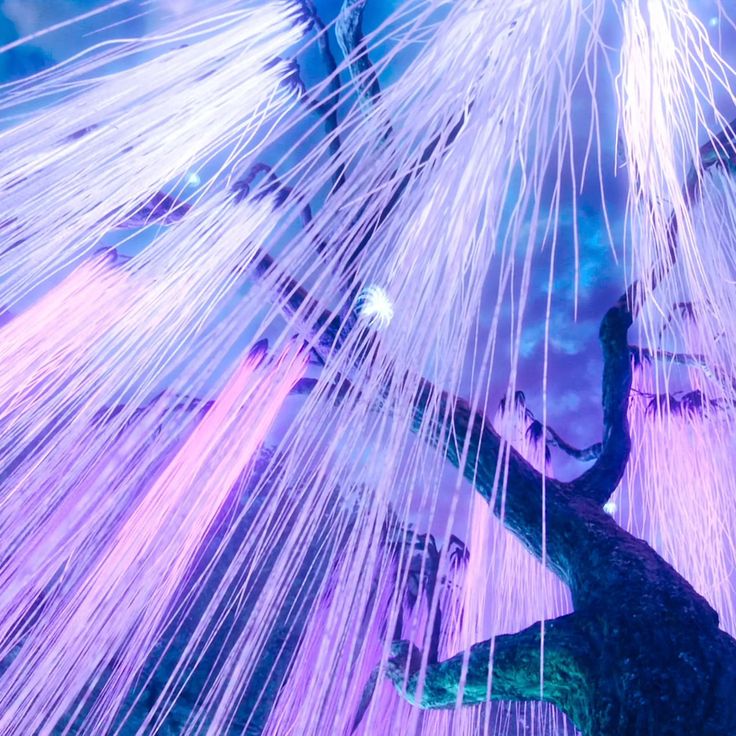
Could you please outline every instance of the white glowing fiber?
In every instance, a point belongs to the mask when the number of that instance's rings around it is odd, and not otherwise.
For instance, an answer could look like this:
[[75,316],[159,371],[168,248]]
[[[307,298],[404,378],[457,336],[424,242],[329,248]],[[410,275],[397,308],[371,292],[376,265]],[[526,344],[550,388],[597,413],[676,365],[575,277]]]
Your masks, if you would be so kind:
[[[626,0],[621,7],[624,32],[618,90],[621,156],[625,159],[629,183],[628,212],[630,223],[630,240],[626,263],[629,279],[642,278],[641,288],[647,296],[656,288],[674,259],[682,266],[679,276],[683,289],[697,293],[709,287],[710,275],[704,268],[704,245],[695,234],[692,204],[701,196],[699,178],[703,170],[699,147],[722,130],[730,130],[728,120],[719,111],[719,103],[726,105],[735,101],[732,70],[711,43],[707,30],[685,0]],[[664,296],[659,289],[650,295],[661,304]]]
[[736,524],[736,507],[733,502],[733,480],[736,473],[736,450],[733,439],[736,428],[736,386],[734,368],[736,333],[733,316],[736,305],[736,181],[721,168],[710,171],[702,180],[700,201],[692,206],[694,241],[704,280],[694,279],[687,261],[679,259],[670,276],[658,287],[657,300],[646,312],[644,323],[652,326],[648,335],[643,327],[638,336],[658,359],[645,361],[636,375],[635,388],[645,394],[633,397],[630,411],[634,449],[626,487],[627,512],[619,515],[625,525],[648,540],[718,611],[722,628],[733,634],[736,630],[734,567],[736,560],[732,530]]
[[[734,233],[736,226],[736,186],[734,182],[734,131],[718,110],[718,101],[733,102],[733,72],[711,46],[706,30],[683,1],[648,2],[646,15],[636,2],[624,5],[626,33],[619,101],[629,170],[633,273],[643,279],[643,291],[649,292],[641,323],[631,338],[661,357],[642,367],[635,386],[646,394],[633,400],[631,412],[634,447],[624,499],[627,507],[616,515],[629,529],[644,536],[719,612],[723,629],[735,631],[732,530],[735,519],[732,493],[734,472],[734,358],[736,354]],[[720,141],[713,138],[721,128],[725,132]]]
[[[273,567],[256,616],[249,618],[202,703],[214,734],[227,728],[233,716],[234,698],[250,683],[294,570],[306,551],[303,544],[336,493],[370,474],[369,490],[355,499],[355,519],[341,544],[346,562],[339,567],[339,602],[319,614],[326,635],[313,651],[314,677],[286,683],[299,691],[283,701],[305,703],[289,727],[298,734],[349,733],[355,701],[364,684],[343,674],[362,670],[375,649],[359,636],[363,611],[370,613],[374,564],[381,556],[380,533],[391,504],[404,523],[413,522],[418,530],[435,529],[443,539],[466,512],[471,492],[458,478],[452,498],[440,498],[445,439],[438,451],[410,437],[420,373],[451,392],[470,394],[473,408],[484,404],[496,338],[496,325],[478,356],[483,379],[463,377],[468,345],[473,343],[484,283],[496,283],[499,304],[513,292],[519,307],[514,317],[512,345],[517,349],[534,254],[548,224],[554,228],[559,200],[540,213],[546,174],[556,181],[567,168],[567,136],[573,121],[569,105],[570,86],[581,61],[577,54],[581,26],[599,21],[601,7],[583,9],[579,3],[478,3],[454,6],[404,75],[386,90],[366,117],[352,110],[344,123],[343,156],[350,164],[350,177],[315,216],[306,234],[290,241],[280,254],[279,264],[309,283],[309,295],[334,313],[352,308],[352,290],[380,283],[392,297],[395,318],[382,332],[368,334],[358,326],[346,338],[339,352],[328,355],[321,382],[281,445],[287,450],[287,472],[271,493],[264,516],[242,548],[242,562],[256,572],[264,554],[257,528],[286,504],[294,513],[278,563]],[[308,199],[325,183],[322,145],[283,178]],[[366,733],[384,728],[411,732],[421,715],[407,706],[388,723],[377,709],[369,709]],[[526,604],[507,624],[520,626],[537,613],[537,591],[527,590]],[[331,394],[331,380],[348,375],[353,388],[337,406]],[[445,415],[436,395],[425,412],[435,422]],[[406,628],[402,634],[427,650],[426,634]],[[361,240],[375,227],[369,248],[360,250]],[[300,205],[296,195],[285,203],[286,212]],[[401,185],[404,195],[392,205],[393,192]],[[192,722],[185,733],[196,733],[200,722]],[[404,586],[405,571],[400,571],[397,587]],[[203,619],[216,615],[214,603]],[[420,434],[434,434],[425,423]],[[319,259],[307,248],[320,249]]]
[[[459,601],[461,614],[446,645],[446,657],[468,649],[474,644],[499,633],[514,631],[539,621],[569,613],[572,609],[569,591],[550,571],[545,569],[509,531],[500,528],[486,501],[476,493],[471,497],[466,536],[469,549],[469,557]],[[462,709],[458,712],[439,711],[425,715],[427,733],[447,734],[504,733],[504,723],[513,714],[512,720],[532,724],[536,719],[562,723],[549,705],[536,703],[518,703]],[[530,421],[523,403],[507,395],[503,406],[498,410],[493,420],[495,430],[536,469],[551,476],[551,465],[545,455],[545,443],[532,440],[528,431]]]
[[67,715],[92,681],[104,675],[111,678],[85,718],[85,727],[92,733],[106,732],[163,624],[170,604],[208,531],[243,470],[252,459],[295,381],[303,374],[305,358],[287,354],[273,370],[253,375],[261,356],[247,359],[235,372],[208,412],[150,488],[124,525],[111,537],[108,548],[88,573],[83,587],[49,603],[48,620],[39,638],[33,630],[23,645],[23,655],[12,663],[6,675],[14,685],[3,690],[0,733],[15,733],[18,728],[32,732]]
[[637,371],[631,409],[633,448],[620,508],[615,515],[628,530],[647,539],[720,612],[722,628],[734,633],[733,529],[734,425],[734,360],[736,344],[733,315],[736,308],[734,249],[736,206],[734,131],[720,111],[734,103],[733,71],[710,43],[707,29],[683,0],[655,0],[645,3],[631,1],[623,4],[624,40],[619,88],[619,116],[630,186],[628,205],[630,241],[626,264],[646,301],[638,324],[629,337],[655,358]]
[[[182,395],[206,396],[233,347],[242,341],[248,320],[230,317],[212,332],[211,321],[236,292],[244,271],[257,255],[260,237],[269,233],[272,199],[234,204],[233,197],[220,195],[196,210],[174,231],[163,234],[139,256],[121,267],[109,265],[109,260],[82,266],[29,310],[0,330],[4,337],[0,358],[10,378],[0,406],[4,437],[3,484],[0,494],[0,527],[2,534],[0,577],[5,583],[0,598],[0,651],[14,643],[6,638],[35,598],[51,584],[68,557],[74,557],[81,572],[80,551],[118,523],[128,501],[167,447],[151,450],[132,471],[123,451],[119,457],[112,451],[136,414],[165,385],[178,387]],[[170,446],[189,419],[170,409],[175,400],[159,402],[125,441],[133,454],[160,423],[168,426]],[[208,249],[191,247],[195,242],[211,242]],[[74,311],[73,317],[58,305],[61,301]],[[124,411],[116,413],[110,410],[121,403]],[[67,583],[75,578],[74,571],[67,575]]]
[[[645,539],[690,582],[698,593],[704,596],[719,614],[721,627],[733,635],[736,631],[736,588],[733,574],[736,558],[732,529],[736,523],[736,510],[733,503],[733,481],[736,465],[734,461],[733,418],[714,410],[702,417],[684,408],[675,415],[662,404],[657,412],[647,411],[647,401],[633,403],[631,414],[634,448],[623,495],[628,512],[617,514],[623,526]],[[651,375],[638,382],[638,387],[653,389],[655,381]]]
[[[431,430],[453,410],[435,394],[428,400],[423,424],[414,415],[422,374],[448,393],[469,395],[471,411],[491,405],[489,379],[498,363],[513,392],[528,293],[538,282],[538,245],[544,243],[544,283],[552,295],[561,191],[569,178],[574,203],[578,192],[572,90],[585,80],[594,96],[596,80],[588,76],[599,49],[603,1],[489,2],[408,5],[418,18],[407,22],[402,7],[391,20],[407,33],[376,66],[379,72],[417,36],[424,40],[409,68],[375,100],[346,111],[341,127],[342,153],[326,163],[327,141],[314,147],[282,176],[293,191],[243,241],[272,245],[277,264],[210,335],[197,334],[180,356],[175,345],[156,346],[156,335],[170,342],[195,321],[185,311],[179,323],[170,310],[183,310],[190,270],[180,271],[173,257],[154,270],[169,286],[110,334],[100,366],[110,366],[100,398],[89,394],[71,438],[53,438],[53,458],[35,457],[22,469],[39,499],[50,485],[55,493],[71,492],[112,442],[112,428],[102,433],[74,460],[74,442],[94,436],[85,420],[123,379],[111,357],[137,347],[135,336],[142,333],[148,350],[177,373],[173,385],[197,392],[207,385],[203,376],[220,357],[231,366],[238,329],[276,327],[273,309],[264,308],[265,295],[279,292],[293,300],[298,292],[282,278],[281,268],[307,284],[306,300],[280,327],[279,345],[296,331],[309,339],[325,363],[321,380],[280,442],[280,470],[213,597],[202,606],[202,616],[138,734],[155,733],[201,654],[201,645],[223,630],[222,607],[229,607],[244,618],[199,696],[181,733],[219,735],[251,725],[236,719],[244,696],[267,697],[257,669],[272,653],[268,648],[287,607],[287,592],[302,584],[310,614],[298,663],[313,662],[313,677],[287,680],[271,721],[271,733],[350,734],[364,674],[375,665],[376,643],[363,638],[366,620],[376,624],[379,598],[391,600],[387,618],[396,622],[409,575],[408,565],[398,566],[392,595],[373,596],[376,577],[389,581],[390,558],[383,543],[387,525],[431,531],[446,541],[453,530],[486,521],[470,507],[471,489],[454,473],[446,473],[445,449],[457,439]],[[65,637],[63,650],[54,641],[59,626],[50,615],[35,623],[15,662],[0,682],[0,698],[13,709],[16,695],[44,704],[50,730],[71,696],[58,672],[46,679],[28,663],[54,658],[60,673],[73,673],[75,658],[107,647],[106,633],[99,625]],[[488,539],[493,618],[484,632],[477,611],[457,645],[519,628],[564,603],[540,573],[531,575],[495,519]],[[395,317],[381,333],[356,325],[332,351],[318,340],[335,316],[349,317],[357,295],[366,284],[381,284],[392,297]],[[379,699],[366,712],[364,733],[432,733],[429,719],[394,696],[395,707],[381,709]],[[106,680],[100,693],[79,674],[73,689],[87,692],[91,708],[79,714],[87,734],[110,722],[123,694]],[[223,228],[235,225],[216,204],[201,217],[219,217],[201,229],[183,220],[171,236],[193,252],[206,247],[214,233],[232,246]],[[152,580],[137,577],[135,554],[125,558],[109,598],[101,589],[100,576],[91,575],[91,601],[100,596],[109,610],[129,598],[121,580],[151,596]],[[458,617],[458,601],[436,593],[428,608],[407,621],[400,634],[428,652],[430,625],[438,609]],[[347,165],[347,182],[329,197],[306,231],[295,235],[288,230],[307,200],[319,199],[339,164]],[[158,608],[141,645],[114,675],[129,683],[165,614]],[[81,552],[92,570],[119,528],[110,522],[99,539],[83,524],[83,539],[95,541]],[[446,726],[497,734],[508,733],[512,721],[484,718],[483,724],[453,713]],[[317,578],[316,591],[296,577],[311,561],[311,539],[320,540],[320,564],[334,573]],[[234,251],[209,273],[210,296],[231,283]],[[181,568],[172,553],[153,576],[170,593]],[[70,594],[60,607],[84,593],[88,571],[72,565]],[[58,570],[80,551],[66,537]],[[503,466],[485,494],[504,494]],[[117,642],[138,623],[118,617]],[[534,725],[546,730],[545,711],[529,710]],[[130,492],[131,480],[115,465],[119,488]],[[490,302],[496,304],[490,328],[479,318]],[[168,302],[166,319],[149,316],[162,300]],[[34,506],[34,520],[40,540],[45,515]],[[48,481],[56,469],[65,470],[61,489]],[[18,498],[24,491],[19,470],[11,486]],[[130,114],[142,125],[147,112],[143,107]],[[131,407],[143,400],[135,383]],[[153,447],[149,467],[164,451]],[[34,712],[27,713],[23,724],[33,727]],[[501,306],[512,304],[506,325]],[[387,637],[381,653],[385,663],[390,642]],[[461,465],[468,448],[457,447]],[[20,505],[8,522],[22,517]],[[368,43],[379,43],[384,27]],[[141,450],[143,436],[130,441]],[[592,140],[598,128],[588,120]]]
[[[64,67],[28,92],[21,88],[7,97],[13,110],[31,100],[71,89],[76,91],[66,99],[29,115],[0,134],[0,190],[4,202],[0,248],[0,303],[11,304],[50,275],[95,247],[103,234],[122,222],[144,212],[158,191],[185,175],[190,166],[229,148],[241,155],[255,147],[268,132],[268,126],[294,104],[299,95],[290,62],[278,59],[301,37],[304,27],[298,7],[288,2],[275,2],[217,14],[217,6],[211,19],[123,46],[120,50],[104,53],[70,68]],[[131,50],[144,53],[144,59],[123,71],[115,71],[112,62],[129,57]],[[175,220],[185,214],[183,210],[171,212],[168,219]]]

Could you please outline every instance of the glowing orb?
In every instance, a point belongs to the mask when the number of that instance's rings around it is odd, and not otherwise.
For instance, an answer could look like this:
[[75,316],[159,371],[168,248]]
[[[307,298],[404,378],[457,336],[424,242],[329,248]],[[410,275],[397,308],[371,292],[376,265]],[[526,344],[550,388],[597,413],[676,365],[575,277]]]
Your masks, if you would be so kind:
[[611,515],[615,514],[617,508],[617,504],[613,501],[609,501],[603,505],[603,509],[607,514]]
[[357,301],[357,310],[360,317],[372,327],[379,330],[386,329],[394,317],[394,309],[391,300],[386,292],[382,287],[375,285],[371,285],[362,290],[359,295]]
[[709,25],[714,28],[718,26],[719,24],[719,18],[714,16],[709,19]]
[[188,186],[198,187],[201,183],[201,178],[195,171],[189,174],[187,181]]

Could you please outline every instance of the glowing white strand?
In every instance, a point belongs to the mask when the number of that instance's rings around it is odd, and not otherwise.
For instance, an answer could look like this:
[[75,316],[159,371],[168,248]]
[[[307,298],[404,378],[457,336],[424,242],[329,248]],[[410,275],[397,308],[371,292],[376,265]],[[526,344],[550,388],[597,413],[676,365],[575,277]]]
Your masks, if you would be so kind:
[[[342,153],[351,173],[306,229],[296,235],[289,229],[296,216],[330,181],[320,145],[282,174],[292,192],[237,211],[225,196],[202,204],[124,272],[145,287],[106,335],[84,344],[78,373],[70,368],[61,339],[62,373],[71,380],[49,396],[48,409],[66,408],[79,396],[68,435],[47,440],[42,451],[11,472],[6,525],[11,530],[26,510],[21,498],[32,500],[55,469],[64,480],[49,495],[60,502],[96,469],[124,423],[114,417],[107,433],[88,431],[94,412],[116,395],[138,406],[166,376],[186,390],[206,389],[205,373],[236,349],[239,330],[273,328],[278,346],[297,330],[323,352],[310,334],[313,324],[331,325],[307,303],[278,323],[275,308],[263,305],[267,295],[284,291],[281,267],[304,282],[329,319],[350,309],[351,287],[360,286],[371,326],[391,322],[383,331],[345,330],[340,350],[328,355],[321,379],[280,441],[280,471],[269,486],[262,480],[239,514],[251,513],[249,532],[221,576],[152,711],[137,731],[142,734],[166,711],[215,628],[225,627],[224,606],[241,616],[229,642],[182,732],[224,734],[234,725],[242,694],[259,691],[259,671],[281,631],[283,611],[293,612],[295,588],[307,609],[305,647],[296,657],[317,663],[310,681],[287,681],[272,715],[275,733],[287,727],[302,735],[348,732],[362,685],[349,674],[369,671],[377,654],[385,661],[389,642],[361,640],[363,620],[379,630],[372,595],[376,569],[395,624],[410,571],[405,565],[389,576],[384,534],[387,523],[424,530],[462,528],[471,490],[458,478],[443,486],[444,452],[427,421],[413,440],[415,401],[422,374],[450,392],[469,395],[472,408],[482,410],[489,390],[483,379],[467,379],[466,346],[475,339],[486,287],[497,284],[496,304],[511,298],[510,396],[515,389],[523,323],[536,276],[532,267],[547,225],[543,202],[549,202],[550,228],[557,223],[572,119],[570,87],[580,71],[576,54],[587,5],[559,0],[552,3],[474,3],[447,8],[402,77],[387,88],[368,116],[348,109],[342,125]],[[462,645],[569,609],[565,591],[476,503],[470,511],[486,528],[477,559],[488,560],[493,599],[469,612]],[[76,655],[105,650],[105,633],[99,627],[65,635],[63,651],[43,637],[58,624],[44,620],[31,632],[16,663],[4,674],[0,697],[18,710],[17,693],[57,716],[53,701],[69,697],[61,680],[47,681],[29,670],[34,657],[56,655],[70,672]],[[390,708],[373,707],[367,717],[373,730],[475,733],[483,725],[465,714],[422,717],[393,693]],[[198,157],[213,154],[223,136],[248,146],[266,118],[277,120],[296,98],[286,93],[271,107],[287,69],[267,77],[270,90],[249,113],[252,126],[233,123],[196,148]],[[113,683],[132,680],[141,661],[130,655],[82,716],[84,733],[104,732],[120,699]],[[229,302],[241,264],[257,257],[268,244],[278,256],[277,266],[250,288],[233,313],[214,326],[217,309]],[[56,171],[55,187],[62,191],[64,155],[54,144],[39,152],[22,125],[7,137],[30,170]],[[406,616],[402,634],[427,651],[432,611],[443,605],[455,619],[462,599],[436,592],[434,601]],[[679,187],[676,149],[667,149],[662,168],[644,167],[647,192]],[[165,120],[165,131],[143,129],[143,114],[126,106],[122,121],[162,144],[182,118],[164,116],[166,98],[147,100]],[[24,612],[52,577],[39,568],[29,589],[8,602],[7,610]],[[43,245],[36,248],[42,267],[27,268],[25,289],[33,276],[67,263],[70,249],[59,255]],[[83,229],[89,243],[115,220],[97,203]],[[314,549],[304,542],[323,539],[323,574],[296,582],[296,571],[308,569]],[[502,328],[494,320],[480,362],[483,376],[490,375]],[[78,552],[72,535],[48,544],[46,560]],[[29,521],[28,546],[44,538],[44,516],[36,508]],[[16,425],[30,441],[44,413],[36,408]],[[92,561],[104,553],[109,531],[98,541],[82,525]],[[632,160],[646,161],[647,139],[631,129]],[[202,134],[210,113],[196,109],[188,135]],[[175,175],[181,178],[197,164],[191,151],[176,162]],[[83,600],[84,570],[71,574],[68,588]],[[426,417],[442,422],[444,409],[435,395],[426,408]],[[517,709],[534,724],[546,723],[544,709]],[[195,551],[203,542],[192,530],[176,543]],[[136,580],[131,556],[114,581]],[[78,232],[78,204],[60,243]],[[684,127],[682,151],[697,147],[692,128]],[[124,524],[127,512],[116,507],[105,524]],[[233,104],[235,73],[220,78]],[[141,103],[134,90],[120,88],[121,102]],[[143,478],[112,476],[122,491]],[[151,151],[137,162],[142,173],[161,152]],[[139,641],[150,647],[156,626],[153,619]],[[195,59],[180,80],[188,83],[202,65]],[[149,468],[162,460],[160,447],[145,457]],[[184,570],[174,561],[169,583],[183,579]],[[636,258],[656,250],[643,236]],[[70,459],[81,439],[91,440],[79,458]],[[494,725],[502,734],[512,727],[500,714]],[[184,423],[168,418],[169,429],[186,433]],[[76,510],[94,510],[92,493]],[[29,708],[24,721],[30,729],[38,715]],[[79,693],[88,685],[81,673],[73,686]],[[678,93],[667,94],[667,104],[678,109]],[[49,132],[55,126],[51,115],[39,119]],[[399,182],[405,186],[399,202],[391,201]],[[124,534],[120,542],[133,547],[141,542]],[[88,133],[103,143],[110,130]],[[82,143],[68,151],[79,163]],[[555,194],[547,198],[547,177],[553,179]],[[431,569],[425,552],[419,574]],[[140,436],[131,438],[131,448],[142,449]],[[120,642],[130,622],[120,619]],[[201,89],[220,89],[206,77]],[[657,48],[669,59],[666,38]],[[127,191],[121,208],[135,203]],[[222,39],[235,32],[224,22]],[[358,250],[369,232],[370,248]],[[335,400],[335,385],[347,393]],[[211,114],[224,113],[215,100]],[[213,79],[220,66],[212,57]]]

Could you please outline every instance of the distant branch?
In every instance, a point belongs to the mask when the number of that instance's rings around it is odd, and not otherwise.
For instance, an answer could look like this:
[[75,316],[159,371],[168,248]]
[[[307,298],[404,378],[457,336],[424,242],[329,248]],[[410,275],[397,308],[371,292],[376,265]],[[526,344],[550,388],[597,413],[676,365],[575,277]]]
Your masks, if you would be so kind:
[[635,389],[633,393],[636,398],[646,404],[645,413],[649,415],[656,415],[662,413],[673,415],[685,415],[702,417],[720,412],[732,412],[736,407],[736,402],[732,399],[723,397],[715,398],[709,398],[701,391],[697,389],[687,392],[676,392],[672,394],[666,393],[658,394]]
[[662,349],[651,349],[634,346],[629,346],[634,358],[635,364],[643,361],[650,362],[656,360],[668,363],[674,363],[688,367],[699,369],[706,377],[728,389],[734,390],[735,380],[733,376],[728,375],[721,370],[712,367],[704,355],[675,352]]
[[550,446],[556,447],[569,456],[582,462],[586,462],[596,460],[600,455],[602,451],[602,443],[596,443],[584,448],[576,448],[565,441],[555,430],[548,426],[546,427],[547,443]]
[[[329,92],[329,98],[324,102],[316,102],[315,106],[319,114],[323,116],[330,154],[337,157],[341,147],[339,132],[338,110],[340,99],[341,83],[336,61],[330,45],[328,31],[311,0],[302,0],[303,5],[311,21],[317,35],[317,46],[327,72]],[[344,183],[344,166],[340,163],[333,175],[333,179],[336,189]]]
[[188,203],[157,190],[147,200],[137,206],[132,210],[121,213],[120,220],[114,225],[115,229],[125,230],[142,228],[152,225],[172,225],[181,220],[189,211],[191,207]]
[[364,10],[367,0],[344,0],[335,25],[335,31],[338,43],[346,59],[350,75],[358,90],[360,104],[365,110],[370,110],[380,95],[380,88],[377,76],[369,57],[362,26]]

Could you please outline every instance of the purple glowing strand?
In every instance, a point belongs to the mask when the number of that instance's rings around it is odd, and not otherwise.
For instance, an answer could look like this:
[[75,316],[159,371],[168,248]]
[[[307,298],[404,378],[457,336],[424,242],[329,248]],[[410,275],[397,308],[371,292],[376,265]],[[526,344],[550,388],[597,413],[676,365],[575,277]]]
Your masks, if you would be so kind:
[[[247,359],[234,375],[212,409],[203,418],[179,452],[147,492],[132,515],[113,539],[82,587],[53,602],[38,636],[34,628],[24,643],[24,656],[12,664],[5,676],[7,698],[3,703],[0,733],[24,723],[33,730],[45,723],[53,723],[67,713],[89,681],[114,662],[114,687],[95,706],[89,717],[104,731],[118,709],[159,628],[168,605],[204,535],[240,473],[259,446],[294,383],[302,376],[305,365],[302,357],[285,354],[274,370],[256,379],[260,355]],[[125,653],[113,658],[125,640]]]

